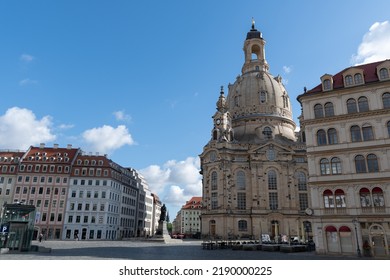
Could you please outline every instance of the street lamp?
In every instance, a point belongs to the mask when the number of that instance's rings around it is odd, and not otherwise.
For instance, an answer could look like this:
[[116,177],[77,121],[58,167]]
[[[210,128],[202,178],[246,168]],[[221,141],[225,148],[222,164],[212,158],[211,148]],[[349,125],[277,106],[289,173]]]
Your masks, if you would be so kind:
[[361,253],[358,239],[357,227],[358,221],[355,217],[352,221],[353,225],[354,223],[356,237],[357,251],[358,258],[359,257],[361,257]]

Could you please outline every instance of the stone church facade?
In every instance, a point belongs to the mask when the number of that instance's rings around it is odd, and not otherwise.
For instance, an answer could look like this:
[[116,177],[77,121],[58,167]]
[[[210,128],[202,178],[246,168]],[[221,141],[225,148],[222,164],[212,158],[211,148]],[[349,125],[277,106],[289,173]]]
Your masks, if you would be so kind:
[[222,86],[216,105],[216,111],[213,117],[213,127],[210,140],[205,146],[201,155],[201,172],[203,176],[203,192],[202,233],[204,237],[231,239],[236,238],[263,238],[277,241],[286,240],[290,235],[305,241],[312,238],[312,228],[310,220],[310,192],[307,184],[308,174],[305,143],[296,135],[289,95],[283,85],[281,77],[271,75],[265,56],[265,42],[260,31],[256,29],[253,22],[251,29],[248,33],[243,47],[245,58],[241,73],[233,84],[229,84],[227,97]]

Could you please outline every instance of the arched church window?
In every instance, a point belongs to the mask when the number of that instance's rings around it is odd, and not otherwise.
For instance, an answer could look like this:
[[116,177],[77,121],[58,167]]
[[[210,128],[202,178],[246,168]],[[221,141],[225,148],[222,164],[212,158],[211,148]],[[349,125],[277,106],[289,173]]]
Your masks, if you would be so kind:
[[277,179],[276,172],[274,170],[270,170],[269,172],[268,170],[268,189],[271,190],[277,190]]
[[354,80],[355,84],[361,84],[363,83],[363,79],[361,74],[359,73],[358,73],[354,75]]
[[340,189],[337,189],[335,192],[335,197],[336,207],[339,208],[344,208],[346,207],[345,196],[344,191]]
[[272,139],[272,129],[269,127],[265,127],[263,130],[263,134],[265,139]]
[[238,190],[245,190],[246,186],[246,183],[245,172],[240,170],[240,171],[237,172],[236,177],[236,185]]
[[371,202],[371,198],[370,191],[366,188],[361,188],[359,192],[360,195],[361,207],[371,207],[372,203]]
[[218,189],[218,185],[217,180],[218,182],[218,176],[216,171],[213,171],[211,174],[211,188],[212,190],[216,190]]
[[325,114],[326,117],[334,116],[334,108],[332,103],[330,102],[326,102],[324,106]]
[[369,111],[369,106],[367,97],[363,96],[359,98],[358,101],[359,112],[364,112]]
[[326,190],[323,192],[324,206],[326,208],[334,208],[334,197],[332,191],[328,190]]
[[306,191],[307,189],[307,181],[306,176],[304,172],[297,172],[296,177],[297,177],[298,185],[298,190],[301,191]]
[[218,140],[218,131],[219,130],[215,129],[213,131],[213,140]]
[[321,175],[329,175],[330,173],[330,169],[329,160],[325,158],[324,158],[320,160],[320,167]]

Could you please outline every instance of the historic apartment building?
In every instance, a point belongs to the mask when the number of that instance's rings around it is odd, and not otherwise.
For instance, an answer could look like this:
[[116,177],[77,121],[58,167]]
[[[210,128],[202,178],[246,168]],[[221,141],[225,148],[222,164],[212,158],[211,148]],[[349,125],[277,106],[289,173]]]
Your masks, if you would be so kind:
[[104,155],[85,154],[79,149],[68,145],[65,149],[55,144],[52,148],[42,144],[38,147],[31,146],[27,151],[0,151],[0,198],[1,206],[5,203],[22,203],[36,206],[35,228],[34,233],[35,237],[42,233],[46,239],[118,239],[149,235],[153,234],[153,215],[157,212],[154,208],[153,198],[146,181],[135,169],[123,167],[109,159]]
[[210,139],[200,156],[203,179],[203,190],[202,233],[204,237],[219,238],[235,238],[250,237],[258,239],[265,236],[275,242],[297,239],[301,241],[313,240],[316,245],[316,252],[322,254],[364,254],[378,256],[389,256],[390,231],[390,64],[388,60],[348,68],[335,75],[326,74],[321,77],[321,83],[311,90],[307,90],[297,98],[302,106],[302,114],[299,118],[301,129],[297,134],[289,96],[282,83],[281,76],[271,76],[264,52],[265,42],[261,34],[252,23],[252,28],[247,34],[243,47],[245,58],[241,73],[233,84],[229,84],[226,98],[222,87],[219,97]]
[[181,211],[181,218],[181,228],[180,233],[185,235],[192,236],[200,232],[201,230],[201,218],[200,220],[202,209],[202,197],[193,197],[188,201],[186,201],[186,204],[182,206]]
[[333,253],[350,254],[358,252],[378,256],[389,255],[390,233],[390,90],[390,59],[373,63],[349,67],[334,75],[326,74],[321,77],[321,83],[316,87],[301,94],[298,99],[302,106],[301,129],[306,138],[309,175],[308,185],[311,192],[312,224],[318,253]]
[[217,109],[214,115],[210,141],[205,146],[201,155],[201,172],[203,176],[203,201],[204,207],[201,219],[203,236],[226,238],[253,238],[258,239],[264,234],[277,242],[289,236],[295,236],[302,240],[306,240],[312,237],[312,228],[310,220],[310,190],[307,185],[308,174],[305,143],[295,136],[296,125],[293,120],[290,99],[280,76],[273,76],[269,71],[269,65],[265,57],[265,40],[252,23],[252,28],[247,34],[243,48],[245,58],[241,72],[233,84],[229,84],[227,98],[222,88],[217,103]]

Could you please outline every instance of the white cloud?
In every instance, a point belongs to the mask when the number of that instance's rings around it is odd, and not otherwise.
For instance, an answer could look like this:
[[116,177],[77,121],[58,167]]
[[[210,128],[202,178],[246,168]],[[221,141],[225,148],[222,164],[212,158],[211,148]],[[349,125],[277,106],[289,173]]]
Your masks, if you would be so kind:
[[[202,190],[202,179],[199,173],[200,167],[200,162],[199,158],[189,157],[183,161],[170,160],[161,166],[157,165],[152,165],[139,171],[145,178],[152,192],[157,194],[167,206],[168,209],[175,209],[173,214],[171,210],[172,215],[176,215],[176,213],[192,196],[201,196]],[[171,217],[172,221],[175,217]]]
[[110,153],[117,149],[118,149],[125,145],[133,145],[134,143],[131,135],[125,125],[120,125],[116,128],[104,124],[104,126],[87,130],[82,134],[84,141],[88,143],[95,152],[106,153]]
[[27,78],[22,80],[19,82],[20,87],[21,86],[25,86],[31,84],[37,84],[38,82],[38,81]]
[[72,124],[62,124],[57,127],[62,130],[67,130],[72,128],[75,126]]
[[351,59],[353,64],[364,64],[368,63],[382,60],[390,58],[390,25],[388,20],[383,22],[376,22],[370,27],[368,32],[364,35],[361,43],[358,48],[357,54],[354,54]]
[[292,70],[291,66],[283,66],[283,69],[284,73],[289,74]]
[[8,109],[4,115],[0,116],[0,147],[6,149],[18,149],[25,150],[31,145],[35,145],[55,140],[57,136],[51,133],[52,122],[50,116],[46,116],[39,120],[32,111],[24,108],[13,107],[13,108]]
[[117,112],[113,112],[113,114],[115,117],[117,121],[124,121],[128,122],[131,121],[131,116],[127,114],[123,111],[115,111]]
[[20,57],[20,59],[21,61],[29,63],[30,62],[34,60],[35,58],[35,57],[29,54],[22,54]]

